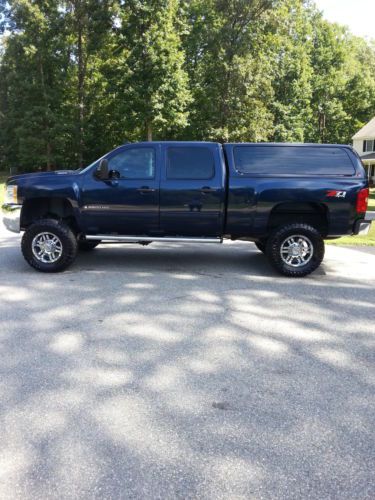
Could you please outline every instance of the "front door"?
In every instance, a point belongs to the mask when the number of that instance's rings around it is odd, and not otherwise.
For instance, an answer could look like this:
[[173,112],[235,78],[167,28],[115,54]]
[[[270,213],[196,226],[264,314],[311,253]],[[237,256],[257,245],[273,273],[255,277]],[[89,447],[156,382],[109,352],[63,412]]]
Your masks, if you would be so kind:
[[165,236],[175,236],[214,237],[221,236],[223,228],[225,193],[225,175],[220,154],[220,150],[216,144],[193,143],[189,144],[170,143],[163,145],[163,167],[161,176],[160,195],[160,229]]
[[96,178],[92,169],[86,175],[82,191],[82,215],[87,234],[101,234],[138,235],[151,235],[159,230],[159,170],[157,166],[159,162],[159,149],[153,145],[121,146],[107,155],[109,170],[113,172],[112,179],[103,181]]

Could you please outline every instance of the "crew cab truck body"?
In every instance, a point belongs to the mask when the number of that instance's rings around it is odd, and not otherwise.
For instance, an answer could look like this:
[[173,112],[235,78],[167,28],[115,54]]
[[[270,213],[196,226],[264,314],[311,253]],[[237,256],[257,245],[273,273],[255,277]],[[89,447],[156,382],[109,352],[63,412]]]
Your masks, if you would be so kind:
[[324,239],[368,232],[371,222],[366,220],[368,181],[358,156],[350,146],[334,145],[247,143],[224,145],[206,142],[147,142],[120,146],[81,171],[62,171],[11,176],[6,183],[6,199],[3,208],[3,220],[8,229],[15,232],[24,231],[21,245],[24,257],[31,266],[40,271],[53,272],[62,270],[72,263],[79,249],[90,250],[102,242],[134,242],[145,244],[155,241],[172,241],[206,243],[221,243],[224,239],[252,241],[267,255],[274,267],[284,275],[295,277],[307,275],[319,266],[324,256]]

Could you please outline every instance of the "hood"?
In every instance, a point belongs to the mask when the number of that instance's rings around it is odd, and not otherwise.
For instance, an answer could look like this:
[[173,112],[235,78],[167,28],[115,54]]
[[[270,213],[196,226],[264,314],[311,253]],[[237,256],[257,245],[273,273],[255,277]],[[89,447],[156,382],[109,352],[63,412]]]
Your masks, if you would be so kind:
[[10,176],[7,180],[7,184],[12,183],[16,183],[19,181],[30,179],[54,177],[57,175],[76,175],[80,173],[80,170],[55,170],[57,171],[45,172],[36,172],[23,174],[19,174]]

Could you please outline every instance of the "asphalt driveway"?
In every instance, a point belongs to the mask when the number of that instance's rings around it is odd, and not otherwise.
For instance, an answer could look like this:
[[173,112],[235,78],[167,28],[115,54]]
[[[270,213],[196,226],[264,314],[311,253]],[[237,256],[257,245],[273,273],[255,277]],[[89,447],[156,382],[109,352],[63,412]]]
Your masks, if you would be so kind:
[[0,420],[0,499],[173,499],[177,498],[334,499],[375,499],[375,250],[328,247],[324,266],[310,277],[293,281],[275,274],[253,244],[197,245],[104,246],[79,257],[75,265],[63,274],[47,275],[35,272],[25,264],[19,250],[19,237],[0,229]]

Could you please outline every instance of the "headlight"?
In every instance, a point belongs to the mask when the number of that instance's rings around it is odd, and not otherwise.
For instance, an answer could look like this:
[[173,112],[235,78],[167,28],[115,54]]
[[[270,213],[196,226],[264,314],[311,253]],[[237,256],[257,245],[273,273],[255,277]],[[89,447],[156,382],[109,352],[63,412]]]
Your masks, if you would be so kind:
[[18,186],[14,185],[9,185],[5,187],[5,194],[4,201],[5,203],[16,204],[18,203],[18,199],[17,192]]

